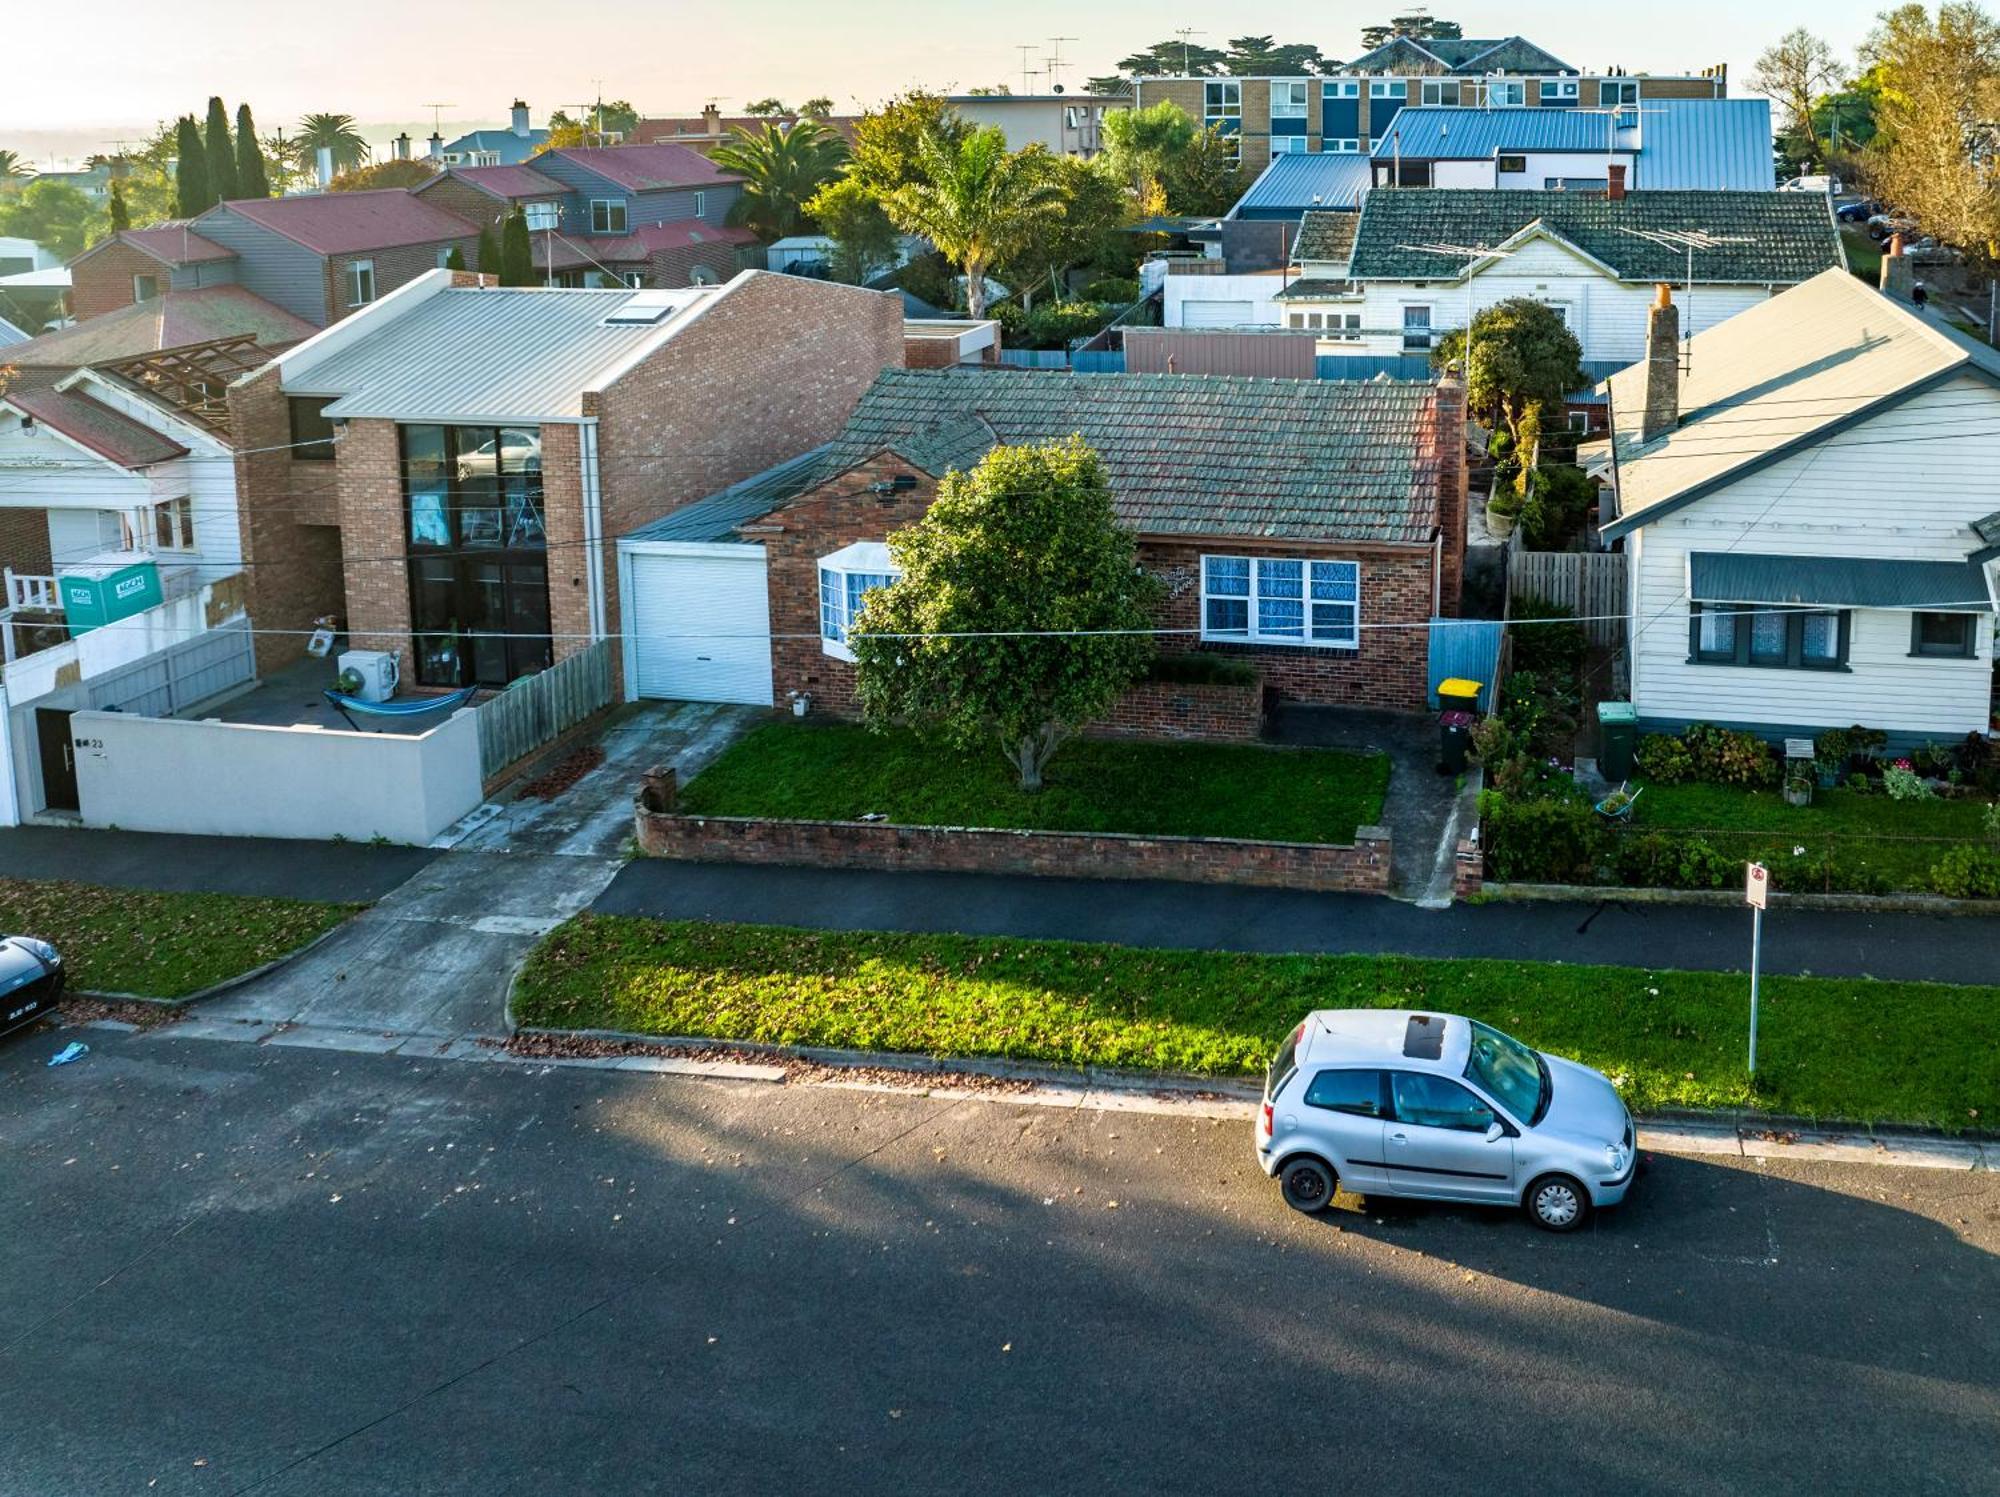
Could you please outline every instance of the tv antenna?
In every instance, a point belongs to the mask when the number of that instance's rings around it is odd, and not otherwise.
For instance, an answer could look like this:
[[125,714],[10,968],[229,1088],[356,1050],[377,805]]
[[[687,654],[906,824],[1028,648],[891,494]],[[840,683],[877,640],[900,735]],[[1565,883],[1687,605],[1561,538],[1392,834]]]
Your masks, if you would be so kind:
[[1059,36],[1048,39],[1053,47],[1052,55],[1045,58],[1052,89],[1060,92],[1060,87],[1058,75],[1064,64],[1061,58],[1061,47],[1064,42],[1074,42],[1079,38]]
[[1183,47],[1183,76],[1187,76],[1189,72],[1189,56],[1190,40],[1192,36],[1206,34],[1204,30],[1190,27],[1184,27],[1176,30],[1173,34],[1181,39]]
[[427,103],[421,106],[433,111],[433,135],[441,135],[441,111],[445,108],[452,108],[459,107],[454,103]]
[[1022,92],[1026,94],[1030,92],[1029,78],[1038,74],[1029,67],[1030,54],[1035,50],[1035,44],[1016,44],[1016,50],[1021,53]]

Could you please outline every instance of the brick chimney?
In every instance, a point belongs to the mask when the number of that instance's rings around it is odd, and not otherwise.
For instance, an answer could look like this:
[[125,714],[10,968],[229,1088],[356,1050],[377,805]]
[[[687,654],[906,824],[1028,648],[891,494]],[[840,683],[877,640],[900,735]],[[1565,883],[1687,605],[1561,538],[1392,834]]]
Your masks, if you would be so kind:
[[705,104],[702,113],[703,133],[710,136],[720,136],[722,132],[720,109],[715,103]]
[[1911,301],[1915,282],[1914,263],[1908,254],[1902,232],[1897,232],[1892,236],[1880,262],[1878,288],[1884,293],[1907,303]]
[[1611,201],[1620,201],[1625,197],[1627,168],[1624,163],[1610,163],[1607,168],[1607,198]]
[[1648,319],[1646,367],[1646,392],[1641,419],[1640,440],[1644,443],[1674,431],[1678,426],[1679,340],[1679,311],[1671,299],[1671,286],[1660,282]]

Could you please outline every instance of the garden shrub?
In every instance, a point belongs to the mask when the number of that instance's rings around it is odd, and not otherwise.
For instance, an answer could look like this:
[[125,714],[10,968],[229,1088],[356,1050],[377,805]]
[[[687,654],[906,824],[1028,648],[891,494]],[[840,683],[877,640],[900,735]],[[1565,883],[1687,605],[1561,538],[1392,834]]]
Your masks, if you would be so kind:
[[1107,276],[1091,281],[1084,289],[1084,296],[1088,301],[1110,304],[1123,307],[1138,299],[1141,293],[1140,281],[1134,279],[1112,276]]
[[1601,881],[1600,866],[1608,859],[1612,834],[1587,801],[1576,795],[1520,800],[1489,790],[1481,797],[1481,837],[1485,849],[1486,875],[1493,880],[1589,884]]
[[1909,760],[1899,760],[1884,767],[1882,777],[1884,789],[1891,799],[1901,802],[1936,799],[1936,793],[1917,771]]
[[1521,527],[1528,547],[1539,550],[1559,550],[1582,531],[1596,504],[1597,487],[1578,467],[1545,464],[1532,476],[1529,495],[1521,511]]
[[1639,739],[1635,753],[1635,765],[1640,778],[1664,785],[1680,784],[1691,780],[1695,777],[1695,762],[1692,754],[1680,738],[1670,734],[1646,734]]
[[1580,699],[1578,687],[1561,679],[1516,669],[1509,677],[1498,716],[1520,738],[1523,751],[1534,757],[1567,759],[1574,745],[1579,721]]
[[1574,622],[1574,610],[1530,595],[1513,601],[1509,610],[1511,623],[1523,626],[1510,628],[1513,669],[1573,682],[1581,675],[1588,653],[1588,638],[1583,626]]
[[1088,338],[1101,330],[1110,319],[1113,309],[1097,301],[1059,301],[1039,303],[1026,317],[1026,332],[1031,346],[1042,348],[1066,348],[1074,341]]
[[1951,848],[1930,870],[1930,886],[1935,893],[1953,898],[2000,898],[2000,852],[1969,846]]
[[1776,787],[1782,773],[1782,766],[1770,745],[1753,733],[1728,730],[1710,724],[1696,723],[1680,736],[1694,761],[1694,779],[1705,782],[1756,788]]
[[1619,882],[1627,886],[1684,889],[1709,889],[1721,887],[1740,875],[1741,861],[1718,850],[1703,837],[1659,831],[1628,833],[1618,841],[1616,864]]

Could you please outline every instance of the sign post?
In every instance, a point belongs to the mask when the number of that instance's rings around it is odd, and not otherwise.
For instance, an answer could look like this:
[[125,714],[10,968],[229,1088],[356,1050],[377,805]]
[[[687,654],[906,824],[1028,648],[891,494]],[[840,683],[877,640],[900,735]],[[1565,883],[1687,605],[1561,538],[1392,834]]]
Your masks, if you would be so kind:
[[1753,910],[1753,943],[1750,973],[1750,1014],[1748,1060],[1748,1073],[1753,1079],[1756,1071],[1759,987],[1762,921],[1767,902],[1768,871],[1761,863],[1751,862],[1746,867],[1745,898]]

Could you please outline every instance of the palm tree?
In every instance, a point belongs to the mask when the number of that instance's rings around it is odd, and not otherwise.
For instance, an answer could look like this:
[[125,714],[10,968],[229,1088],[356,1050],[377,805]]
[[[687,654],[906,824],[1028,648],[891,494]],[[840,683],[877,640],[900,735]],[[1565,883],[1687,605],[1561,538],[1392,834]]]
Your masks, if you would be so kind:
[[333,167],[336,174],[357,167],[367,160],[371,150],[356,128],[354,118],[348,114],[317,113],[304,116],[299,123],[298,134],[290,144],[302,170],[308,173],[315,171],[318,150],[329,147],[333,154]]
[[916,155],[917,179],[890,192],[883,205],[898,228],[924,237],[966,274],[967,312],[976,319],[985,316],[987,271],[1040,231],[1061,210],[1062,192],[1051,168],[1053,158],[1037,147],[1009,154],[1002,131],[989,127],[971,132],[955,144],[934,135],[923,136]]
[[847,155],[845,144],[831,129],[813,120],[800,120],[788,128],[767,122],[755,133],[733,127],[730,139],[715,148],[711,158],[717,166],[744,179],[743,191],[731,209],[730,222],[751,228],[768,241],[796,234],[807,220],[804,205],[837,174]]
[[0,149],[0,181],[12,182],[25,180],[33,175],[32,171],[23,160],[17,151],[10,149]]

